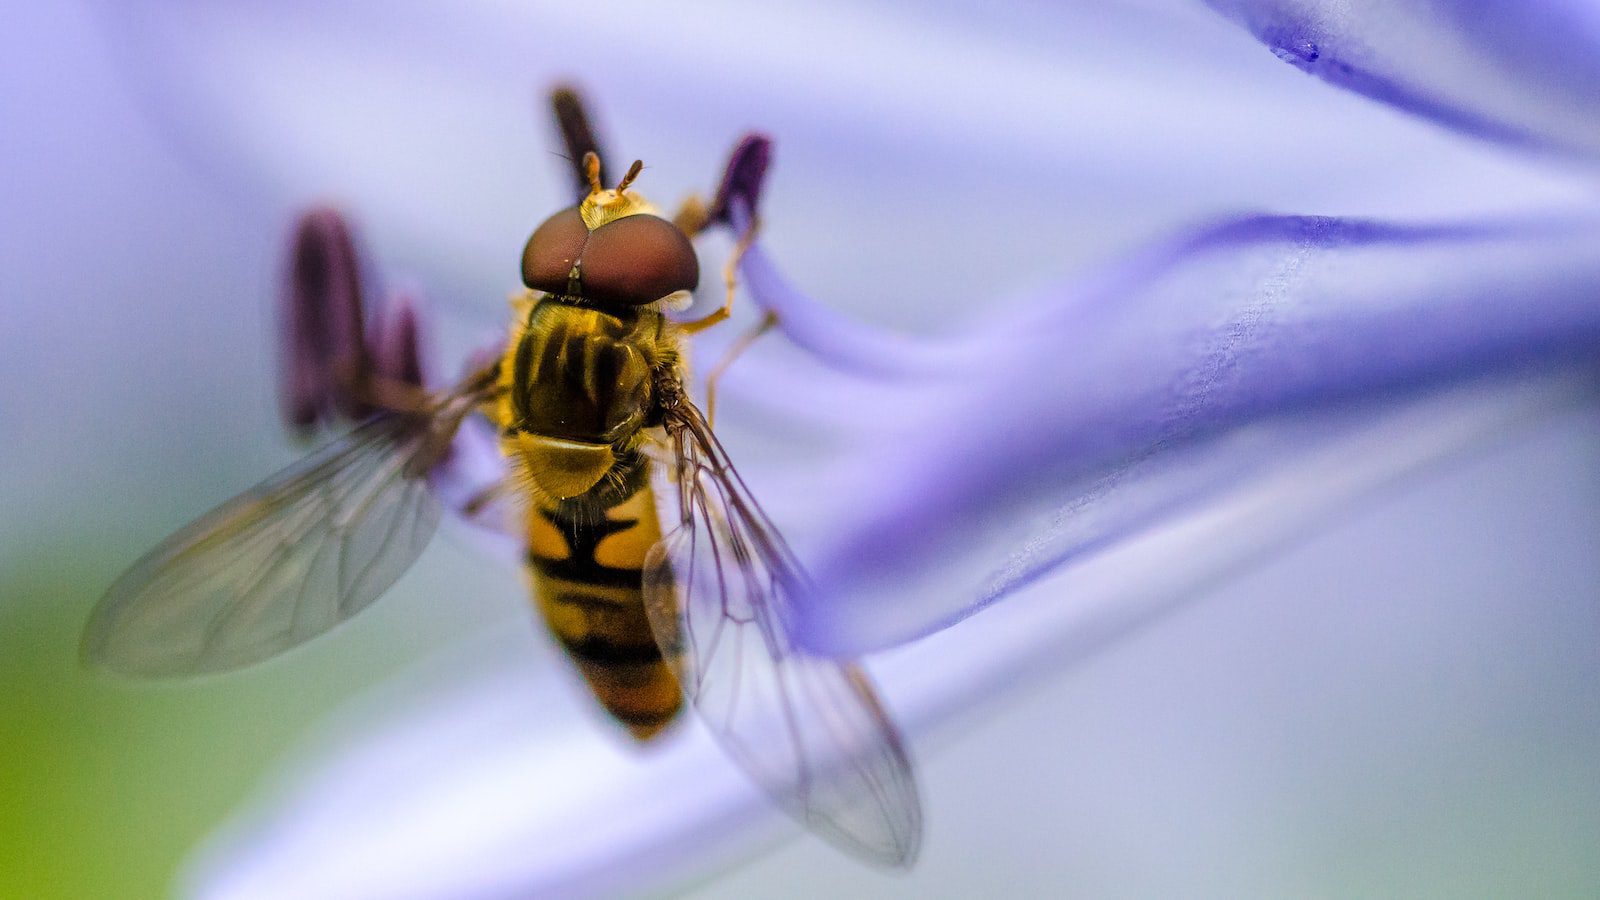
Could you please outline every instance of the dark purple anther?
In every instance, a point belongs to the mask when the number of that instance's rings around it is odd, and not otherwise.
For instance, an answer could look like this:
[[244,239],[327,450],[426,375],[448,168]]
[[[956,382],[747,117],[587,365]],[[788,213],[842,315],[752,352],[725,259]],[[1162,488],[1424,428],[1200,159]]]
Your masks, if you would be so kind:
[[729,204],[734,198],[742,198],[750,214],[757,215],[762,187],[771,156],[771,140],[761,133],[750,133],[741,139],[731,154],[718,189],[708,210],[709,222],[728,224]]
[[420,316],[417,303],[408,294],[400,294],[392,297],[370,340],[370,352],[374,374],[379,378],[415,387],[425,387],[426,381],[423,360]]
[[293,232],[282,310],[282,401],[285,418],[295,430],[306,433],[338,412],[357,418],[368,410],[352,389],[369,371],[368,351],[364,341],[362,282],[359,257],[350,230],[341,214],[330,208],[315,208],[302,215]]
[[[579,94],[572,87],[563,85],[554,89],[550,96],[552,111],[575,179],[576,197],[579,201],[589,194],[590,186],[583,162],[586,153],[594,152],[603,164],[607,156],[602,153],[589,116]],[[600,174],[602,183],[606,183],[603,167]]]

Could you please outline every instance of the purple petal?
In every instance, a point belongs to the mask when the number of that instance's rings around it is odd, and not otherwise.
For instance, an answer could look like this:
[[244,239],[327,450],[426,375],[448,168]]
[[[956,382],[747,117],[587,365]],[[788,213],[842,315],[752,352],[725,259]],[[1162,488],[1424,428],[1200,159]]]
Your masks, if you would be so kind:
[[[740,260],[739,274],[756,305],[777,315],[777,329],[794,344],[827,364],[842,370],[863,375],[904,376],[937,372],[950,363],[950,351],[937,343],[878,328],[841,314],[805,296],[783,276],[759,242],[751,243]],[[722,214],[735,234],[743,233],[754,219],[744,194],[734,191],[723,205]]]
[[[741,17],[691,16],[645,4],[629,8],[630,27],[608,34],[608,64],[582,73],[601,123],[618,127],[614,150],[650,164],[640,189],[667,209],[686,192],[705,190],[732,137],[756,126],[781,143],[762,212],[769,238],[804,286],[847,301],[871,320],[913,329],[1039,285],[1175,223],[1239,209],[1300,209],[1368,215],[1471,216],[1588,189],[1587,177],[1542,170],[1284,70],[1219,17],[1195,4],[1050,4],[1000,18],[977,6],[942,6],[909,16],[872,6],[810,10],[764,7]],[[542,88],[572,74],[565,54],[594,31],[589,9],[468,2],[441,9],[360,1],[347,4],[101,3],[133,86],[170,136],[233,190],[253,191],[282,204],[330,190],[361,211],[374,241],[425,279],[436,299],[480,298],[485,312],[516,282],[516,255],[533,222],[572,200],[567,165],[550,151]],[[681,47],[716,48],[683,67]]]
[[1205,0],[1213,8],[1247,28],[1279,58],[1330,83],[1475,137],[1528,149],[1596,159],[1600,149],[1600,8],[1584,0],[1529,0],[1513,4],[1463,0],[1421,4],[1316,0]]
[[1394,403],[1456,385],[1471,385],[1593,363],[1600,340],[1600,227],[1589,219],[1411,228],[1330,219],[1255,217],[1229,222],[1158,246],[1098,280],[1037,298],[965,350],[986,350],[986,365],[960,364],[937,391],[922,390],[879,412],[883,426],[837,483],[857,514],[842,519],[810,559],[819,590],[801,613],[804,641],[826,652],[851,654],[908,640],[959,619],[1056,567],[1086,559],[1178,509],[1269,472],[1277,461],[1314,451]]

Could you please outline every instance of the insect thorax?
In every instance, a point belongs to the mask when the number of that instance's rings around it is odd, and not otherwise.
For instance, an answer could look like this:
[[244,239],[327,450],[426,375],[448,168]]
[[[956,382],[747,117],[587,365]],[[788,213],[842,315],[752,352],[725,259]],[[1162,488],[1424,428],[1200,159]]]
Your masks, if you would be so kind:
[[576,496],[643,441],[641,430],[660,421],[655,384],[676,365],[675,343],[661,314],[656,309],[593,304],[577,298],[549,295],[539,299],[512,336],[502,368],[507,384],[502,414],[503,450],[542,493],[559,498]]

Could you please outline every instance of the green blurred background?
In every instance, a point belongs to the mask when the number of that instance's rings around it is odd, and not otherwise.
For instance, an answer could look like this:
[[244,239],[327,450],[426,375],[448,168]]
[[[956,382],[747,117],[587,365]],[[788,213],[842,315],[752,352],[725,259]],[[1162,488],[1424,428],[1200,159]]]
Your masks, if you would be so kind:
[[8,10],[0,39],[0,152],[6,188],[0,206],[0,378],[6,386],[0,407],[0,898],[135,898],[163,896],[181,857],[239,801],[290,741],[329,708],[434,643],[418,637],[430,630],[448,634],[455,619],[430,619],[438,605],[398,598],[345,636],[243,674],[178,685],[134,685],[84,672],[77,663],[77,637],[90,608],[120,570],[181,523],[263,477],[301,452],[277,427],[271,341],[276,266],[288,213],[216,184],[159,134],[160,119],[116,65],[118,48],[85,9],[66,4]]
[[0,781],[5,799],[0,806],[0,896],[22,898],[159,897],[171,880],[174,865],[204,831],[217,823],[285,743],[351,682],[372,676],[323,659],[234,678],[211,685],[168,689],[132,689],[85,675],[71,651],[88,605],[125,557],[101,550],[85,555],[80,547],[58,547],[20,562],[26,573],[9,574],[0,589],[7,598],[28,598],[0,610],[0,681],[8,695],[0,726]]

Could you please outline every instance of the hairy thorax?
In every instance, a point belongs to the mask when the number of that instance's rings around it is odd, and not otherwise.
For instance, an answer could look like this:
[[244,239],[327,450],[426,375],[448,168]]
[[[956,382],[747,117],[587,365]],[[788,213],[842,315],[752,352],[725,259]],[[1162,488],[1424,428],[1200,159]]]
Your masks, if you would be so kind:
[[622,307],[600,308],[553,294],[537,301],[520,321],[501,366],[505,387],[498,412],[502,431],[502,449],[524,482],[538,494],[551,499],[569,499],[590,491],[637,451],[644,430],[659,419],[654,387],[663,370],[676,365],[676,351],[663,316],[654,308]]

